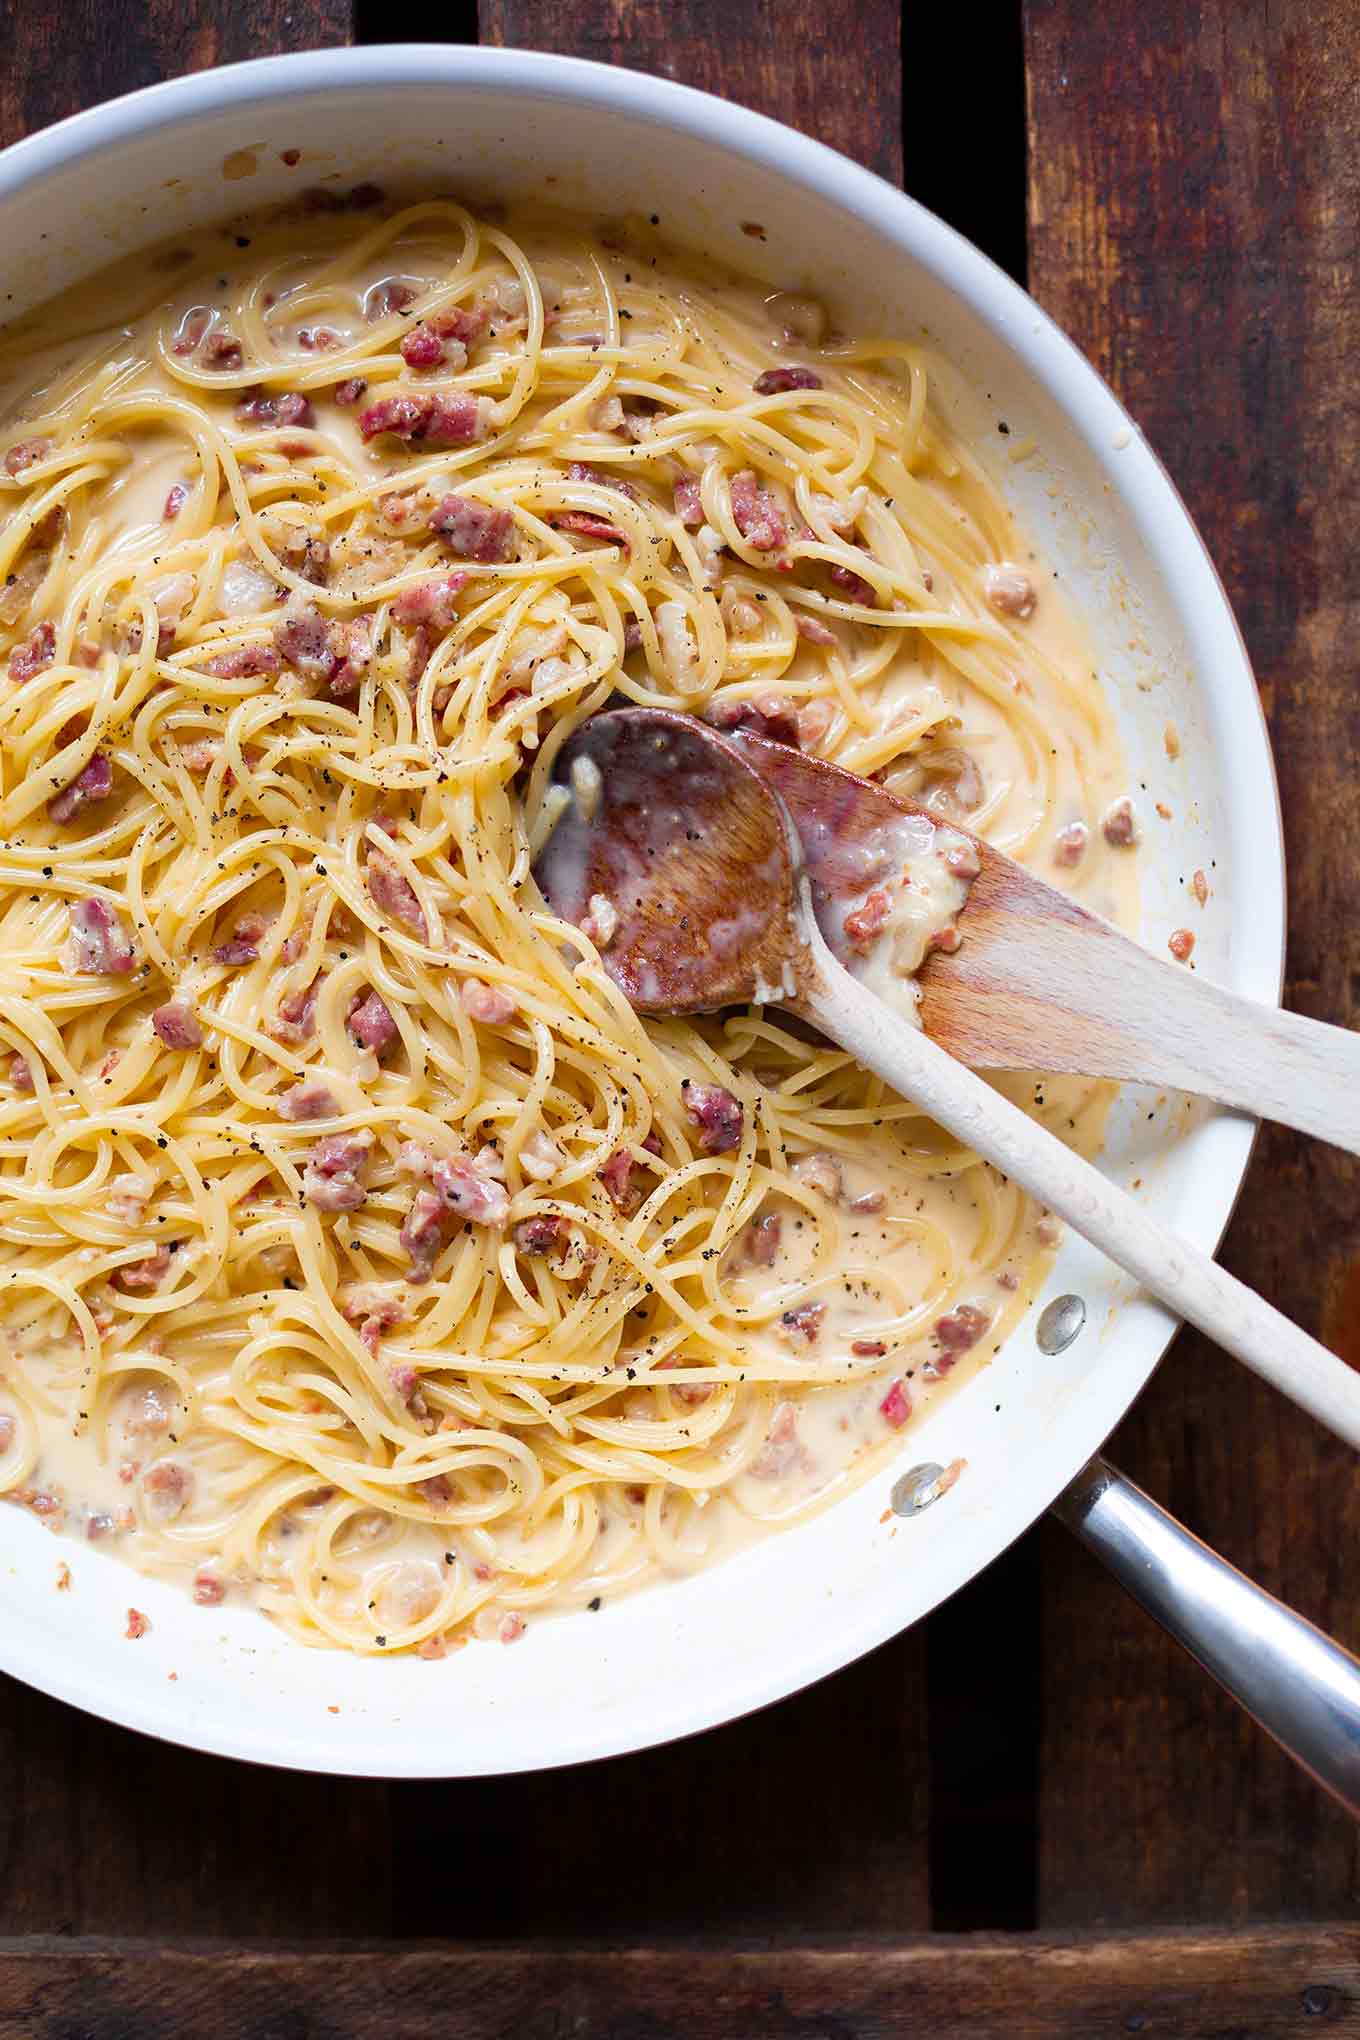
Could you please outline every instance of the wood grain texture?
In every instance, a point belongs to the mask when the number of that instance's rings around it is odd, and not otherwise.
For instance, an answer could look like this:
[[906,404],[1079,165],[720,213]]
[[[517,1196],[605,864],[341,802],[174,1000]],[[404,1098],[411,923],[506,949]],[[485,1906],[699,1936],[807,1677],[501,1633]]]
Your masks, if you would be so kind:
[[348,0],[187,0],[150,0],[145,6],[116,5],[112,11],[98,0],[75,0],[60,6],[53,0],[5,0],[0,10],[3,61],[0,65],[0,147],[90,105],[179,74],[284,51],[336,45],[350,40],[352,15]]
[[[1360,833],[1353,788],[1360,720],[1353,651],[1360,604],[1360,548],[1356,548],[1356,218],[1360,216],[1360,15],[1348,0],[1157,0],[1136,10],[1091,8],[1079,0],[1027,0],[1031,287],[1111,378],[1165,459],[1205,533],[1249,640],[1272,729],[1292,872],[1287,1003],[1314,1017],[1353,1026],[1360,1017]],[[1046,1922],[1237,1919],[1354,1913],[1356,1833],[1056,1531],[1045,1532],[1046,1712],[1040,1901]],[[1242,1568],[1355,1649],[1360,1621],[1348,1583],[1360,1543],[1360,1496],[1352,1456],[1201,1342],[1185,1337],[1110,1448],[1114,1460]],[[1360,1167],[1334,1150],[1273,1129],[1266,1131],[1224,1253],[1228,1264],[1296,1320],[1340,1346],[1360,1248]]]
[[1180,2040],[1284,2040],[1326,2029],[1341,2036],[1360,2033],[1360,1949],[1354,1929],[1320,1927],[1212,1937],[1175,1936],[1063,1942],[944,1938],[897,1947],[686,1951],[626,1948],[612,1952],[408,1949],[301,1951],[140,1946],[0,1948],[0,2040],[159,2040],[190,2033],[198,2040],[386,2040],[550,2040],[567,2033],[580,2040],[870,2040],[956,2040],[1126,2040],[1130,2033]]
[[879,0],[823,0],[818,7],[792,14],[777,0],[689,0],[682,7],[665,0],[480,0],[480,40],[499,46],[533,48],[623,65],[693,85],[786,122],[854,158],[894,182],[902,181],[901,16],[898,6]]

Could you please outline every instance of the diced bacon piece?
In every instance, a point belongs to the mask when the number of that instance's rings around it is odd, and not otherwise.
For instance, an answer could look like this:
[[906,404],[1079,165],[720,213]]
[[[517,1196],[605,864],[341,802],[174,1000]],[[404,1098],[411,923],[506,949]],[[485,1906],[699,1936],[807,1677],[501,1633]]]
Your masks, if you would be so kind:
[[514,1229],[513,1239],[516,1250],[527,1257],[541,1257],[559,1258],[569,1243],[571,1229],[567,1220],[558,1215],[540,1214],[521,1221]]
[[432,368],[444,362],[446,353],[445,343],[429,324],[421,322],[403,336],[399,351],[407,366],[419,370]]
[[5,473],[11,477],[16,477],[44,458],[51,451],[52,441],[48,438],[35,438],[12,445],[6,453],[3,464]]
[[70,939],[67,952],[67,967],[70,971],[113,976],[129,974],[135,968],[136,958],[132,943],[120,916],[101,899],[91,896],[77,902],[70,910]]
[[432,391],[382,398],[359,415],[359,429],[365,441],[384,435],[396,437],[408,443],[450,448],[484,441],[490,434],[492,409],[489,399],[465,393]]
[[310,1040],[314,1036],[316,1008],[325,975],[318,975],[307,986],[290,990],[280,1001],[277,1013],[265,1023],[265,1030],[274,1039],[294,1043]]
[[936,1321],[934,1328],[935,1338],[946,1353],[955,1356],[972,1348],[986,1333],[992,1323],[991,1314],[973,1304],[962,1304]]
[[342,408],[352,408],[360,403],[368,388],[367,379],[355,377],[347,379],[336,386],[333,393],[335,403]]
[[238,678],[276,674],[280,669],[280,658],[276,651],[265,645],[243,645],[206,660],[203,665],[204,671],[217,677]]
[[242,968],[258,960],[259,954],[256,923],[252,921],[240,924],[232,937],[226,941],[215,946],[211,952],[213,961],[226,968]]
[[430,627],[423,622],[414,627],[408,640],[408,654],[406,680],[408,688],[415,689],[428,666],[434,649],[434,642]]
[[1174,931],[1168,939],[1168,947],[1175,960],[1187,963],[1194,950],[1196,937],[1193,932],[1187,929],[1181,928]]
[[297,340],[299,347],[304,351],[332,351],[341,345],[341,336],[334,329],[323,326],[312,327],[305,326],[298,329]]
[[716,728],[728,732],[739,731],[748,732],[795,748],[799,748],[799,731],[796,716],[789,705],[767,695],[763,707],[748,699],[714,699],[705,711],[704,719]]
[[8,1080],[11,1086],[16,1092],[31,1096],[36,1088],[32,1070],[28,1059],[16,1053],[10,1060],[8,1071]]
[[399,1037],[399,1029],[387,1005],[375,990],[370,989],[366,994],[359,996],[349,1012],[346,1023],[350,1033],[358,1044],[381,1058]]
[[858,1357],[882,1357],[887,1351],[886,1343],[882,1340],[861,1338],[851,1341],[851,1353]]
[[374,850],[369,853],[365,875],[367,889],[375,905],[380,911],[424,936],[427,932],[424,915],[417,895],[397,864],[381,852]]
[[844,1178],[841,1165],[837,1157],[827,1151],[816,1151],[794,1161],[791,1172],[798,1181],[833,1203],[841,1202],[844,1194]]
[[347,699],[357,692],[371,664],[373,654],[372,621],[366,614],[332,622],[329,632],[329,647],[337,663],[328,681],[329,692],[335,699]]
[[795,612],[795,628],[798,636],[808,642],[823,646],[836,646],[839,642],[836,633],[827,625],[803,610]]
[[779,1334],[791,1343],[795,1340],[801,1340],[809,1346],[817,1343],[828,1306],[822,1301],[806,1300],[781,1313],[778,1323]]
[[776,1406],[766,1439],[747,1469],[754,1478],[765,1480],[778,1479],[789,1473],[802,1457],[802,1450],[797,1434],[797,1408],[792,1402],[784,1401]]
[[503,1025],[516,1016],[519,1010],[516,1001],[503,987],[492,985],[476,977],[463,980],[460,993],[461,1004],[470,1017],[482,1024],[493,1026]]
[[782,1219],[779,1214],[763,1214],[751,1221],[744,1231],[741,1242],[742,1259],[749,1266],[768,1268],[775,1264],[780,1250],[782,1231]]
[[874,607],[878,601],[874,585],[850,568],[840,564],[830,566],[829,579],[844,592],[848,600],[864,607]]
[[387,279],[373,286],[365,293],[363,304],[365,319],[372,322],[388,317],[409,307],[415,300],[417,293],[415,289],[398,279]]
[[327,682],[332,679],[340,662],[330,644],[330,625],[313,602],[292,605],[274,626],[273,639],[276,651],[287,664],[306,679]]
[[503,1645],[509,1645],[520,1639],[525,1634],[526,1624],[523,1616],[515,1610],[504,1615],[500,1621],[496,1632],[498,1641]]
[[334,1093],[323,1082],[311,1081],[292,1087],[280,1095],[278,1102],[278,1113],[281,1118],[290,1122],[311,1121],[337,1116],[340,1108]]
[[171,1266],[172,1256],[170,1247],[163,1243],[150,1255],[137,1261],[124,1264],[114,1271],[112,1279],[115,1284],[126,1291],[155,1290]]
[[127,1625],[125,1631],[125,1637],[130,1640],[137,1640],[149,1633],[151,1626],[149,1618],[142,1612],[130,1606],[127,1612]]
[[433,1187],[448,1209],[477,1224],[496,1226],[503,1224],[508,1214],[509,1198],[504,1186],[492,1172],[492,1165],[485,1149],[475,1157],[459,1155],[437,1162],[433,1171]]
[[436,1260],[444,1242],[446,1232],[447,1212],[443,1199],[429,1190],[421,1189],[416,1194],[400,1233],[400,1242],[410,1262],[412,1282],[422,1283],[429,1280]]
[[1058,831],[1054,841],[1053,862],[1061,868],[1072,868],[1079,864],[1086,850],[1089,834],[1086,823],[1075,820]]
[[701,488],[697,479],[687,474],[677,478],[674,483],[674,508],[682,524],[689,529],[698,529],[704,522]]
[[45,620],[37,625],[26,642],[10,652],[8,663],[9,679],[19,685],[26,682],[52,663],[55,653],[55,629],[51,622]]
[[569,463],[567,471],[569,479],[580,482],[586,482],[611,489],[634,502],[639,500],[638,491],[633,485],[621,477],[597,469],[587,463],[579,462]]
[[891,1385],[879,1404],[879,1412],[892,1428],[901,1428],[908,1422],[911,1412],[911,1404],[909,1394],[902,1379],[897,1379]]
[[113,791],[113,775],[111,762],[105,753],[96,751],[75,779],[47,803],[47,811],[52,820],[63,825],[71,822],[84,807],[107,800]]
[[753,471],[744,470],[733,477],[730,486],[733,520],[744,539],[755,551],[770,552],[781,551],[787,541],[787,527],[775,499],[758,481]]
[[631,550],[627,535],[614,524],[585,512],[569,511],[553,513],[549,520],[554,529],[597,540],[605,544],[622,546],[626,552]]
[[867,954],[891,913],[891,903],[888,893],[879,887],[869,893],[861,906],[845,916],[844,929],[847,939],[858,954]]
[[200,347],[201,357],[209,367],[232,369],[242,366],[243,352],[240,341],[227,330],[219,330],[208,335]]
[[226,1584],[218,1573],[206,1566],[199,1568],[194,1576],[192,1596],[194,1603],[201,1606],[216,1606],[222,1604],[226,1594]]
[[1037,605],[1037,595],[1030,577],[1022,570],[1012,564],[988,564],[983,573],[983,591],[988,604],[999,614],[1022,620],[1031,617]]
[[154,1189],[154,1180],[126,1171],[113,1178],[105,1194],[104,1209],[117,1223],[140,1226],[146,1207]]
[[451,492],[442,499],[431,515],[430,523],[449,550],[457,556],[485,564],[505,562],[512,558],[514,523],[510,511],[491,507]]
[[630,1216],[639,1208],[645,1194],[641,1185],[632,1180],[637,1165],[626,1149],[618,1149],[598,1171],[598,1177],[611,1201],[625,1217]]
[[1111,804],[1102,818],[1101,827],[1104,838],[1113,848],[1130,848],[1138,844],[1139,834],[1135,810],[1131,799],[1128,795],[1120,797]]
[[451,628],[459,619],[454,600],[470,578],[466,573],[457,570],[446,575],[425,579],[401,591],[392,601],[392,615],[403,624],[426,623],[441,631]]
[[238,424],[256,424],[274,429],[286,427],[309,429],[314,423],[314,414],[309,398],[298,392],[288,392],[270,396],[259,390],[249,394],[237,405],[235,414]]
[[320,1210],[333,1212],[357,1209],[366,1199],[367,1191],[361,1179],[370,1158],[371,1138],[367,1133],[327,1135],[316,1143],[305,1167],[302,1182],[303,1193],[309,1203]]
[[16,1423],[14,1417],[7,1413],[0,1413],[0,1453],[7,1452],[12,1444],[16,1433]]
[[734,1152],[741,1144],[744,1122],[744,1107],[735,1095],[721,1086],[686,1082],[681,1089],[685,1113],[700,1128],[699,1143],[704,1152],[716,1155]]
[[762,396],[785,393],[798,390],[817,389],[822,388],[822,378],[809,367],[789,365],[766,370],[754,381],[753,388],[755,394]]
[[857,1214],[875,1214],[883,1210],[886,1202],[885,1192],[878,1190],[872,1190],[855,1195],[850,1201],[850,1212]]
[[174,1460],[158,1460],[152,1464],[142,1476],[142,1490],[149,1514],[159,1521],[168,1521],[179,1515],[191,1499],[194,1485],[192,1472]]
[[1202,869],[1197,869],[1192,876],[1191,890],[1198,904],[1203,908],[1206,904],[1211,893],[1206,874]]
[[619,922],[618,911],[605,895],[597,893],[590,896],[586,914],[580,925],[581,931],[600,949],[607,949],[617,933]]
[[167,522],[173,521],[180,513],[188,497],[189,491],[187,485],[177,481],[167,492],[162,511],[162,521]]
[[491,307],[488,301],[480,300],[469,306],[448,307],[430,315],[428,322],[441,337],[456,342],[465,349],[471,349],[486,332],[489,324]]

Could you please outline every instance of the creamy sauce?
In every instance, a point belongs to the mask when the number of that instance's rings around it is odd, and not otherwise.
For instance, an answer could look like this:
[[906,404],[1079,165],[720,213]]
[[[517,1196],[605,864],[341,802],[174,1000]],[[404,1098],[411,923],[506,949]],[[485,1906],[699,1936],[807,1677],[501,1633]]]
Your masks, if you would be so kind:
[[[279,1051],[265,1026],[296,981],[270,962],[235,995],[201,942],[174,950],[175,973],[142,996],[62,967],[68,906],[92,881],[40,805],[6,831],[0,991],[52,1016],[86,1101],[50,1066],[37,1108],[13,1066],[0,1085],[0,1237],[81,1295],[84,1339],[43,1299],[10,1308],[0,1408],[0,1488],[53,1525],[192,1586],[199,1601],[250,1596],[307,1641],[441,1654],[474,1636],[514,1641],[527,1619],[710,1561],[840,1493],[901,1448],[912,1417],[999,1347],[1045,1276],[1057,1229],[1011,1185],[774,1009],[654,1025],[640,1049],[611,1002],[608,917],[596,909],[594,959],[566,945],[527,883],[529,844],[587,821],[601,790],[586,771],[552,797],[558,730],[610,695],[787,722],[803,747],[926,805],[938,823],[902,819],[864,843],[816,903],[829,940],[879,994],[914,1013],[914,975],[932,945],[951,941],[970,881],[966,827],[1126,926],[1135,920],[1136,829],[1101,830],[1127,784],[1089,643],[1046,567],[944,415],[913,424],[905,351],[820,334],[819,315],[686,265],[638,223],[602,237],[548,216],[510,221],[472,253],[435,205],[385,239],[385,213],[242,222],[99,279],[3,335],[0,461],[99,391],[64,531],[42,542],[24,524],[47,455],[0,470],[0,572],[18,594],[0,630],[0,674],[43,618],[88,615],[56,667],[0,684],[7,787],[48,766],[67,710],[33,738],[22,688],[86,689],[80,712],[136,675],[114,745],[157,689],[174,688],[174,742],[205,751],[178,794],[208,843],[196,887],[239,830],[305,815],[317,838],[288,869],[355,871],[347,912],[315,940],[324,985],[316,1040]],[[150,1007],[173,993],[194,1002],[252,1104],[231,1189],[203,1150],[220,1227],[132,1123],[179,1081],[152,1039]],[[364,403],[427,383],[399,354],[426,298],[466,271],[489,318],[460,361],[453,341],[435,380],[486,405],[481,424],[512,435],[492,457],[363,435]],[[761,431],[786,437],[794,479],[745,482],[753,372],[810,360],[836,398],[861,405],[884,450],[833,494],[811,483],[814,438],[787,409],[764,413]],[[372,629],[371,665],[337,706],[299,664],[205,678],[207,654],[271,647],[310,589],[330,617]],[[298,1198],[310,1137],[278,1104],[281,1084],[329,1086],[375,1148],[356,1211]],[[422,644],[393,580],[450,573],[430,516],[458,491],[515,507],[517,556],[452,555],[465,579]],[[477,1179],[431,1283],[396,1242],[430,1169],[408,1150],[452,1136]],[[385,827],[440,918],[440,975],[404,962],[416,938],[365,922],[362,875]],[[16,1186],[36,1141],[103,1108],[116,1112],[97,1194],[26,1202]],[[1083,1152],[1099,1147],[1109,1091],[1030,1076],[1000,1086]],[[427,1053],[365,1046],[347,1025],[348,998],[376,982]],[[526,340],[524,263],[540,289],[551,364],[518,410]],[[141,840],[100,806],[72,826],[113,830],[97,883],[117,889]],[[311,423],[245,417],[258,357],[265,397],[305,393]],[[219,1121],[210,1061],[175,1110],[174,1133]],[[664,436],[678,376],[696,423],[680,443]],[[166,1243],[176,1250],[143,1288],[114,1279]],[[323,764],[299,800],[298,728]],[[255,542],[221,478],[226,444]],[[67,894],[29,896],[47,859]],[[157,623],[170,638],[158,665],[138,648]],[[288,1184],[253,1157],[297,1157]],[[369,383],[352,402],[330,367]],[[741,920],[707,937],[736,952]],[[145,825],[170,856],[165,814]]]

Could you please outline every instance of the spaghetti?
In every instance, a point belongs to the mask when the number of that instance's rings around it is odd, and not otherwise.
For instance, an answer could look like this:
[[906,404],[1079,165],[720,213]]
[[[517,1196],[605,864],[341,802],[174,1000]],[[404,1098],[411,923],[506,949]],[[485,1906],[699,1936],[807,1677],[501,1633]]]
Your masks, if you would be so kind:
[[[932,363],[915,345],[837,336],[816,303],[689,267],[640,222],[599,234],[547,216],[499,224],[441,200],[396,207],[365,190],[159,250],[0,335],[9,413],[0,458],[0,1306],[9,1355],[0,1395],[0,1484],[11,1498],[216,1602],[247,1593],[305,1642],[437,1656],[475,1634],[513,1640],[534,1610],[596,1601],[821,1504],[880,1461],[955,1364],[994,1349],[1026,1304],[1054,1242],[1042,1213],[836,1050],[759,1007],[699,1021],[641,1021],[608,979],[596,939],[550,916],[529,867],[554,814],[553,761],[570,731],[613,696],[751,723],[926,800],[1123,914],[1132,860],[1099,828],[1121,761],[1087,651],[981,465],[932,394]],[[1104,1094],[1047,1082],[1033,1108],[1087,1146],[1098,1141]]]

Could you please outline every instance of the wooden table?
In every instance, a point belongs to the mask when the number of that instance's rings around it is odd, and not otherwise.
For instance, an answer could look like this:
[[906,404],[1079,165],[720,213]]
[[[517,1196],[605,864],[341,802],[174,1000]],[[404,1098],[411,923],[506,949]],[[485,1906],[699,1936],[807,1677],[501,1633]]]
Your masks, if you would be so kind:
[[[452,1785],[331,1782],[258,1771],[157,1746],[6,1683],[0,1698],[0,2036],[327,2036],[679,2036],[1266,2035],[1360,2028],[1356,1830],[1051,1526],[1043,1525],[926,1624],[811,1692],[698,1742],[572,1772]],[[1351,785],[1360,734],[1360,569],[1356,254],[1360,241],[1360,5],[1340,0],[989,0],[975,7],[830,0],[804,11],[761,0],[488,0],[455,0],[436,16],[404,0],[15,1],[0,65],[0,142],[156,77],[287,48],[428,36],[555,49],[665,72],[786,118],[906,185],[1028,283],[1127,399],[1200,521],[1248,636],[1275,740],[1291,862],[1290,1003],[1331,1021],[1360,1022],[1360,843]],[[1112,1446],[1115,1459],[1227,1555],[1355,1648],[1360,1486],[1347,1451],[1196,1338],[1184,1336]],[[1360,1364],[1360,1171],[1352,1160],[1284,1132],[1265,1133],[1224,1252],[1229,1266]]]

